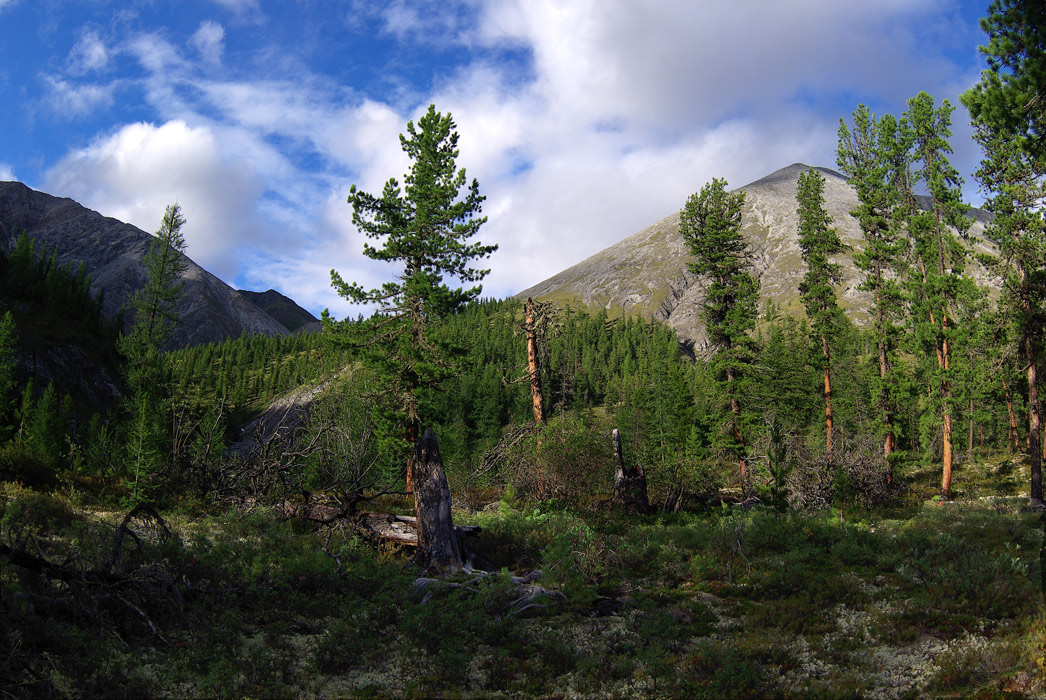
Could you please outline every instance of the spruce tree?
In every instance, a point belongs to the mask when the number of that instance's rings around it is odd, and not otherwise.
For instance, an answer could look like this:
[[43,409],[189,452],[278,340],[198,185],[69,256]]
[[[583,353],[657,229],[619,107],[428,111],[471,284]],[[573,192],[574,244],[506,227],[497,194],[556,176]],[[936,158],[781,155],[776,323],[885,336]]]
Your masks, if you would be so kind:
[[[457,169],[459,135],[451,115],[438,113],[433,104],[417,123],[408,122],[406,134],[400,136],[401,147],[412,163],[402,185],[394,178],[389,179],[378,197],[351,186],[348,201],[353,207],[352,222],[368,238],[380,242],[380,248],[364,242],[364,256],[399,266],[396,279],[369,291],[358,284],[345,282],[337,272],[331,269],[332,286],[348,301],[376,306],[378,312],[362,324],[341,323],[341,337],[361,346],[376,364],[389,391],[397,397],[400,410],[390,417],[398,427],[400,450],[412,449],[421,431],[421,390],[437,385],[452,374],[453,362],[450,349],[433,330],[434,324],[479,297],[481,285],[461,289],[452,282],[479,283],[490,271],[472,267],[475,261],[489,256],[498,247],[471,241],[487,218],[480,216],[483,198],[476,179],[467,184],[465,168]],[[411,463],[408,457],[407,470],[408,488],[412,480]],[[323,314],[326,326],[332,328],[327,313]]]
[[734,441],[733,451],[739,465],[742,487],[747,484],[747,451],[742,406],[746,385],[750,378],[756,347],[751,335],[758,314],[759,282],[754,275],[747,245],[741,234],[741,212],[745,197],[743,192],[728,193],[726,180],[715,178],[688,199],[680,214],[680,232],[694,259],[687,265],[692,273],[707,280],[708,285],[702,311],[710,348],[714,353],[709,363],[729,404],[726,426]]
[[799,287],[801,298],[811,325],[811,331],[821,349],[826,431],[826,449],[828,464],[834,464],[834,456],[831,369],[832,344],[841,324],[842,313],[837,304],[834,286],[840,279],[840,265],[832,262],[830,257],[846,250],[835,229],[831,227],[832,220],[824,206],[824,178],[814,168],[799,175],[797,186],[798,220],[798,239],[807,271]]

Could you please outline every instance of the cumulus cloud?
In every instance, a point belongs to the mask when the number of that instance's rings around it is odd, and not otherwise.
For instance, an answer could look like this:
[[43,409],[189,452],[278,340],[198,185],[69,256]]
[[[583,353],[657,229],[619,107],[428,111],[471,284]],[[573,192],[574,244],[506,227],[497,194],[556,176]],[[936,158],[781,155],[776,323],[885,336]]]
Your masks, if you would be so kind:
[[16,181],[17,179],[15,176],[13,168],[9,165],[5,163],[0,163],[0,181]]
[[[153,231],[164,205],[177,198],[186,211],[190,255],[225,279],[256,289],[276,287],[312,310],[328,306],[339,315],[355,312],[329,289],[329,268],[370,287],[391,272],[361,257],[362,242],[344,198],[351,183],[377,194],[388,177],[401,177],[409,165],[396,136],[431,103],[455,116],[461,134],[459,165],[479,179],[489,220],[479,236],[502,247],[490,262],[486,292],[500,297],[521,290],[679,209],[687,197],[715,175],[738,187],[793,162],[833,166],[837,122],[862,100],[878,111],[903,111],[905,98],[923,89],[952,98],[977,75],[946,56],[943,47],[967,29],[955,25],[951,0],[839,3],[835,0],[764,3],[756,15],[743,3],[635,3],[628,0],[447,0],[441,3],[395,0],[377,9],[363,2],[369,23],[412,47],[428,32],[438,42],[459,42],[463,57],[432,86],[416,87],[409,105],[387,94],[360,93],[319,72],[270,70],[252,79],[215,80],[208,67],[222,60],[225,35],[222,25],[205,20],[185,44],[176,45],[160,34],[140,34],[122,46],[143,68],[145,98],[162,123],[128,125],[67,156],[48,176],[57,188],[93,207]],[[239,19],[261,16],[255,0],[214,0]],[[104,96],[56,85],[71,105],[104,104]],[[910,28],[932,26],[937,46]]]
[[197,51],[205,62],[213,64],[220,64],[224,50],[224,44],[225,30],[221,25],[211,21],[204,21],[190,39],[190,43]]
[[67,61],[69,72],[75,75],[82,75],[89,72],[103,70],[109,65],[110,53],[108,48],[100,39],[96,31],[86,31],[71,50]]
[[219,276],[230,280],[238,271],[238,250],[250,243],[262,227],[255,213],[264,189],[247,163],[234,161],[223,156],[217,135],[209,128],[189,126],[183,122],[175,121],[160,125],[135,123],[68,155],[46,174],[46,185],[50,192],[72,197],[91,208],[149,231],[154,231],[167,204],[180,203],[188,222],[184,230],[190,257]]

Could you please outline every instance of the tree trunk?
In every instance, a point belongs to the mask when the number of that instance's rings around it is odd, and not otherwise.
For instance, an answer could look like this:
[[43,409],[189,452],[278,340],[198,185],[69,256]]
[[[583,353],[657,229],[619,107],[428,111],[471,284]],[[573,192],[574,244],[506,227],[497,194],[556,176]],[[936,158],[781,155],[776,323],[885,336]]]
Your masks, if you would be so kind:
[[[747,469],[745,457],[745,442],[741,427],[740,405],[736,397],[732,395],[732,390],[731,388],[730,404],[730,408],[733,420],[732,432],[737,445],[739,470],[740,486],[743,494],[746,490],[747,478]],[[733,369],[727,369],[727,380],[728,386],[732,384],[734,379]]]
[[625,466],[622,452],[620,434],[615,428],[612,432],[614,454],[615,473],[614,480],[614,493],[612,502],[640,514],[645,514],[651,512],[647,492],[646,476],[641,464],[634,469]]
[[1008,428],[1008,450],[1012,453],[1016,448],[1017,443],[1019,439],[1017,424],[1013,408],[1012,398],[1004,377],[1001,377],[1008,414],[1009,423]]
[[824,393],[826,428],[826,438],[827,458],[829,466],[834,465],[833,417],[832,410],[832,394],[830,378],[830,356],[827,337],[822,337],[822,345],[825,362],[824,373]]
[[528,367],[533,409],[534,421],[542,424],[545,420],[543,408],[543,397],[541,383],[539,360],[537,349],[536,333],[533,300],[528,296],[525,307],[525,330],[527,345]]
[[1028,388],[1029,434],[1029,451],[1031,476],[1030,495],[1031,506],[1043,506],[1043,499],[1041,469],[1042,460],[1041,431],[1041,422],[1037,383],[1037,362],[1034,339],[1030,333],[1025,334],[1026,353],[1028,364],[1027,374]]
[[415,560],[423,568],[449,574],[455,573],[463,568],[461,547],[454,529],[451,511],[451,496],[434,431],[430,428],[426,428],[423,435],[416,442],[413,468],[414,474],[414,491],[418,538],[418,550]]

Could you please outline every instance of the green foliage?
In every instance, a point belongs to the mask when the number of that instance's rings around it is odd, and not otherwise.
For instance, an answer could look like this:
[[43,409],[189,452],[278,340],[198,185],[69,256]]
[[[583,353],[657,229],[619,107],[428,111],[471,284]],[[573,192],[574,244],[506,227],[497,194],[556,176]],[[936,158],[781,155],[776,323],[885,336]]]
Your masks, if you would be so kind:
[[715,178],[689,198],[680,214],[680,233],[694,258],[689,265],[690,271],[709,281],[702,313],[710,345],[715,353],[709,363],[716,378],[728,409],[723,411],[724,432],[734,441],[734,455],[743,460],[745,456],[744,419],[741,407],[750,378],[756,348],[751,333],[755,327],[760,286],[757,278],[752,274],[747,244],[740,232],[744,192],[727,193],[725,180]]
[[330,281],[339,294],[352,302],[377,306],[377,313],[364,322],[333,325],[325,312],[325,329],[351,344],[359,343],[368,359],[377,366],[388,391],[394,395],[397,407],[388,419],[398,418],[404,430],[387,440],[384,448],[402,453],[413,446],[402,443],[405,435],[410,443],[422,422],[418,395],[420,388],[435,386],[452,375],[453,351],[430,329],[433,323],[455,312],[480,295],[480,285],[465,290],[448,285],[447,276],[461,283],[480,282],[489,271],[471,267],[475,261],[489,256],[498,247],[469,242],[487,219],[479,216],[483,199],[474,178],[462,199],[458,194],[466,184],[466,170],[456,168],[458,134],[452,116],[438,113],[432,105],[416,126],[410,121],[399,143],[412,164],[402,187],[394,177],[387,181],[379,197],[351,188],[348,200],[353,208],[353,224],[368,238],[381,241],[381,248],[364,243],[364,256],[400,266],[396,280],[367,291],[357,283],[347,283],[332,269]]
[[981,81],[961,96],[975,124],[985,124],[1006,133],[1027,137],[1025,144],[1029,153],[1046,156],[1043,97],[1043,86],[1046,82],[1046,50],[1043,46],[1042,36],[1046,26],[1046,13],[1040,3],[1030,0],[993,0],[988,8],[988,16],[981,19],[981,27],[988,36],[988,43],[980,48],[990,68],[982,72]]
[[130,333],[120,339],[120,350],[125,360],[124,369],[128,392],[124,407],[126,418],[126,461],[124,473],[134,502],[152,498],[174,483],[174,475],[170,472],[171,434],[170,424],[171,372],[170,360],[162,351],[177,319],[176,306],[182,294],[181,276],[188,267],[183,254],[186,246],[181,230],[185,220],[178,205],[174,203],[166,208],[159,228],[143,261],[146,272],[146,283],[132,298],[135,314],[135,321]]

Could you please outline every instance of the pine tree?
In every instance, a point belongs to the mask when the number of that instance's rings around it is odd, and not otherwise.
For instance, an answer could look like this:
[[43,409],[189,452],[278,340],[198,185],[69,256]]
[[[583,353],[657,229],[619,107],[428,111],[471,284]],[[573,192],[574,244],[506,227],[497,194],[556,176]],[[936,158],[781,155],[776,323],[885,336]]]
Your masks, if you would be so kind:
[[[356,341],[369,351],[390,391],[397,396],[400,409],[393,419],[402,426],[408,449],[413,449],[421,430],[420,393],[424,388],[435,386],[452,374],[451,349],[432,332],[433,323],[459,310],[480,295],[481,285],[465,289],[449,285],[445,276],[464,283],[479,283],[490,271],[472,267],[474,261],[488,257],[498,246],[470,242],[487,218],[479,216],[483,199],[476,179],[467,185],[465,168],[457,169],[458,137],[452,115],[437,112],[433,104],[417,123],[407,123],[407,134],[400,136],[401,147],[412,163],[402,185],[394,178],[388,179],[379,197],[351,187],[348,199],[353,209],[352,222],[368,238],[382,242],[381,248],[364,243],[364,256],[401,266],[396,279],[370,291],[355,283],[346,283],[336,271],[331,271],[332,286],[345,298],[353,302],[378,306],[378,313],[355,329],[351,324],[341,326],[344,331],[362,331]],[[411,463],[408,457],[407,472],[408,488],[412,480]],[[331,327],[328,316],[324,314],[327,327]]]
[[910,276],[913,304],[913,322],[916,341],[936,359],[936,368],[931,373],[931,394],[942,421],[942,496],[949,497],[953,464],[953,400],[951,394],[951,348],[957,330],[954,323],[958,301],[964,292],[963,275],[967,251],[961,240],[972,222],[964,215],[968,207],[960,200],[962,179],[946,158],[952,151],[949,143],[952,107],[946,99],[938,109],[934,107],[933,99],[925,92],[909,100],[906,119],[912,129],[913,143],[912,160],[919,165],[916,176],[929,192],[930,206],[912,215],[909,224],[917,267]]
[[715,178],[689,198],[680,214],[680,232],[694,259],[688,266],[691,272],[709,281],[702,313],[710,346],[715,353],[710,362],[730,405],[726,428],[734,440],[734,453],[739,465],[742,487],[747,484],[747,450],[741,404],[755,354],[755,345],[751,335],[758,313],[759,281],[751,272],[752,267],[746,242],[741,235],[741,212],[745,197],[743,192],[727,193],[725,180]]
[[872,292],[873,333],[878,357],[878,381],[879,427],[882,433],[884,455],[888,460],[896,446],[896,430],[894,416],[895,399],[891,394],[895,379],[893,368],[898,336],[897,322],[904,317],[904,298],[898,282],[899,268],[904,247],[902,210],[904,203],[901,190],[908,188],[908,134],[891,114],[877,119],[865,105],[859,105],[852,117],[852,130],[841,119],[836,161],[857,192],[860,204],[851,214],[858,219],[865,241],[863,249],[854,253],[853,262],[865,275],[860,289]]
[[797,189],[798,215],[798,239],[807,271],[799,287],[801,298],[811,323],[811,330],[821,348],[823,363],[824,394],[827,459],[830,466],[834,462],[833,419],[832,406],[831,369],[832,344],[841,324],[842,313],[837,304],[834,286],[840,279],[840,265],[831,262],[830,257],[846,250],[836,230],[831,227],[831,218],[824,207],[824,178],[815,169],[799,174]]
[[1005,302],[1019,329],[1026,366],[1031,487],[1030,500],[1034,507],[1043,507],[1041,467],[1043,446],[1037,366],[1043,355],[1043,329],[1046,324],[1046,236],[1042,211],[1046,196],[1046,55],[1042,37],[1046,29],[1046,11],[1041,3],[1028,0],[993,0],[981,25],[990,40],[981,48],[990,68],[982,73],[981,81],[961,96],[971,115],[979,142],[986,154],[976,177],[990,197],[985,207],[995,215],[985,234],[998,246],[999,254],[992,266],[1005,280]]

